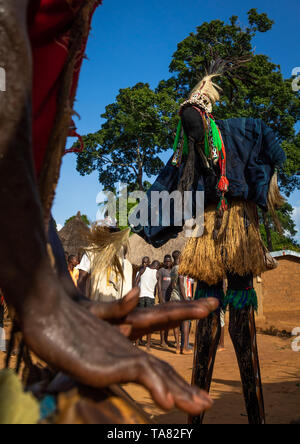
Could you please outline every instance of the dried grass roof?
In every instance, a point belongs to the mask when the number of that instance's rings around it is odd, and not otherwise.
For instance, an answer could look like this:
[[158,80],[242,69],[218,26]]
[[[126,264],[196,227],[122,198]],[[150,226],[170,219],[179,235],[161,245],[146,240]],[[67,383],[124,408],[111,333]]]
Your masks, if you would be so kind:
[[176,250],[182,251],[186,243],[187,239],[185,236],[184,232],[181,232],[176,239],[172,239],[168,242],[161,248],[155,248],[139,236],[137,234],[133,234],[130,238],[129,243],[129,249],[128,258],[131,263],[135,265],[141,265],[142,259],[143,257],[148,256],[151,261],[157,260],[163,262],[165,255],[169,254],[172,255],[172,252]]
[[83,249],[88,247],[87,240],[87,234],[90,230],[88,226],[82,221],[81,214],[82,213],[78,212],[75,218],[69,221],[58,233],[63,245],[64,250],[69,253],[69,255],[73,254],[76,255]]

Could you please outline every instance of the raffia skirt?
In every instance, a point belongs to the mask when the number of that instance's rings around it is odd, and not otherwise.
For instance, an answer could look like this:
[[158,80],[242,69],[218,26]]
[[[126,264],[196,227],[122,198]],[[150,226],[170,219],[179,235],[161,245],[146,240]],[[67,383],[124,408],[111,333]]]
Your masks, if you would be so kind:
[[209,205],[205,211],[205,224],[203,237],[197,238],[190,238],[186,245],[181,257],[181,261],[179,273],[183,275],[187,275],[199,281],[205,282],[209,285],[215,285],[224,279],[228,273],[236,274],[243,276],[251,274],[258,276],[263,272],[267,270],[267,263],[266,256],[268,252],[262,240],[260,232],[256,205],[251,202],[247,202],[243,200],[232,200],[229,204],[229,210],[224,213],[222,224],[216,240],[214,240],[213,234],[215,226],[216,210],[216,204]]

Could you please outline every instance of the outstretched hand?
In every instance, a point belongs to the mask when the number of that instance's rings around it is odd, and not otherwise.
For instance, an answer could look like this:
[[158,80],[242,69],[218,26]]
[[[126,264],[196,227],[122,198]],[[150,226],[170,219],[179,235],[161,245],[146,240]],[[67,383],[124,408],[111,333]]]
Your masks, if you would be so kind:
[[[75,287],[70,279],[60,280],[66,294],[60,298],[60,307],[54,317],[49,318],[48,314],[42,329],[35,332],[32,319],[38,320],[39,316],[30,317],[28,342],[32,349],[43,359],[86,385],[99,388],[114,384],[133,382],[143,385],[150,393],[154,401],[162,408],[168,410],[176,407],[191,415],[197,415],[210,408],[213,404],[211,399],[207,393],[197,387],[189,385],[185,380],[180,377],[170,365],[142,351],[138,347],[134,347],[127,338],[133,340],[145,334],[156,330],[173,327],[179,325],[181,321],[189,319],[201,319],[207,316],[218,307],[218,301],[214,299],[196,302],[182,302],[170,303],[147,309],[138,309],[139,289],[134,289],[121,300],[111,303],[101,303],[88,300],[78,293],[74,293]],[[52,318],[55,324],[49,325]],[[29,340],[34,339],[34,343],[30,344]],[[35,339],[43,344],[36,343]],[[37,303],[35,310],[39,308]],[[49,331],[45,331],[45,325]]]
[[204,318],[217,309],[219,304],[217,299],[213,298],[209,298],[204,300],[187,302],[186,301],[174,302],[170,302],[166,304],[161,304],[150,308],[144,309],[136,308],[139,300],[139,289],[135,288],[122,299],[118,301],[110,303],[103,303],[91,302],[89,308],[90,312],[100,319],[104,320],[118,327],[122,333],[130,339],[135,340],[145,335],[156,331],[178,327],[182,321],[189,320],[199,320]]

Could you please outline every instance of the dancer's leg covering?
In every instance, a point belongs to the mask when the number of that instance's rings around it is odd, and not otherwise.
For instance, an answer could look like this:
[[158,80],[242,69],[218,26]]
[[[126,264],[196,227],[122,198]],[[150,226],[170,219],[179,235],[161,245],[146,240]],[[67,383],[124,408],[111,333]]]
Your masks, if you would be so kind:
[[[220,316],[220,312],[219,310],[205,319],[198,322],[197,326],[195,342],[195,351],[193,368],[192,383],[205,391],[209,392],[211,384],[215,360],[216,354],[220,339],[221,331]],[[223,292],[222,283],[214,287],[210,287],[203,283],[199,283],[196,294],[196,299],[200,299],[212,296],[221,299],[223,298]],[[189,424],[203,424],[204,413],[199,416],[193,417],[189,417]]]
[[[234,291],[240,291],[245,303],[242,304],[235,299],[235,306],[230,303],[230,320],[229,331],[235,350],[239,366],[243,388],[244,395],[249,422],[251,424],[265,424],[265,413],[259,361],[256,335],[255,318],[255,303],[251,305],[250,302],[253,296],[249,293],[254,288],[248,288],[249,292],[248,300],[245,296],[246,289],[245,285],[248,285],[249,276],[244,278],[244,286],[239,282],[240,289],[231,287],[236,287],[236,279],[229,277],[230,293],[232,295]],[[242,305],[242,308],[236,308]]]

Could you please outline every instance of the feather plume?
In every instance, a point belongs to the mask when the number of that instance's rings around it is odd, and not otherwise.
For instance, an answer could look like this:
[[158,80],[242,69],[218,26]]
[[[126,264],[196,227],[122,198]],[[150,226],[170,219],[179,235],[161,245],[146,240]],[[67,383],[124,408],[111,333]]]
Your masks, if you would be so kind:
[[211,56],[215,58],[211,61],[206,63],[206,75],[193,89],[189,98],[190,101],[195,94],[200,94],[208,97],[212,105],[220,100],[220,91],[222,91],[221,87],[212,81],[215,78],[225,76],[230,82],[233,87],[237,87],[234,81],[234,78],[238,79],[244,82],[248,80],[248,75],[243,76],[241,73],[237,74],[237,70],[251,60],[253,54],[239,55],[228,58],[223,58],[212,52]]
[[217,84],[213,83],[212,79],[221,75],[219,74],[211,74],[213,75],[208,75],[203,78],[196,86],[192,91],[190,96],[190,100],[192,98],[194,94],[199,93],[200,93],[208,97],[212,105],[213,104],[220,100],[220,96],[219,92],[221,89]]

